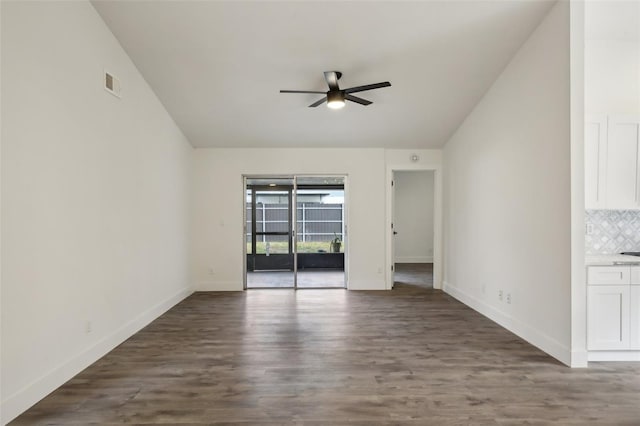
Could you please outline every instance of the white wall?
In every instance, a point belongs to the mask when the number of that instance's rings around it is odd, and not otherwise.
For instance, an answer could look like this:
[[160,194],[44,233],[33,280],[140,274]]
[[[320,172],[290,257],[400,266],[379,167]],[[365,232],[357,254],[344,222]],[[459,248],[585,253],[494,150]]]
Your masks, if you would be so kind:
[[[2,320],[2,275],[3,277],[2,268],[2,240],[0,237],[0,424],[2,424],[2,406],[1,402],[3,401],[2,382],[2,337],[1,339],[2,332],[1,328]],[[0,188],[2,187],[2,136],[1,132],[2,126],[2,103],[0,100]],[[2,61],[1,49],[2,43],[2,32],[0,27],[0,99],[2,99]],[[1,28],[2,16],[2,8],[0,4],[0,26]],[[2,192],[0,189],[0,206],[2,205]],[[0,224],[2,223],[2,210],[0,207]],[[1,228],[0,230],[0,236],[1,234]]]
[[193,255],[192,272],[198,290],[242,290],[243,276],[243,197],[242,174],[347,174],[347,206],[348,242],[346,246],[350,272],[348,285],[350,289],[385,289],[385,277],[383,270],[385,262],[385,194],[384,190],[385,160],[383,149],[196,149],[194,166],[193,223]]
[[[445,290],[454,296],[565,363],[570,363],[571,262],[570,129],[569,31],[569,2],[559,2],[531,35],[480,102],[444,147],[445,190]],[[503,301],[498,300],[499,290],[504,292]],[[506,295],[512,298],[507,304]]]
[[584,55],[585,31],[584,2],[570,2],[570,61],[571,107],[571,155],[571,275],[571,367],[587,367],[586,337],[587,333],[586,327],[587,317],[586,313],[587,295],[585,260],[585,156],[584,132],[585,124]]
[[[189,195],[192,148],[89,2],[2,2],[2,331],[2,422],[7,422],[162,313],[189,293],[188,257]],[[118,99],[102,89],[104,67],[122,79],[122,99]]]
[[587,115],[607,114],[640,115],[640,1],[587,1],[584,6],[585,20],[585,108]]
[[395,237],[395,263],[420,263],[433,262],[434,236],[434,171],[399,171],[394,174],[395,187],[394,204],[394,226],[397,233]]

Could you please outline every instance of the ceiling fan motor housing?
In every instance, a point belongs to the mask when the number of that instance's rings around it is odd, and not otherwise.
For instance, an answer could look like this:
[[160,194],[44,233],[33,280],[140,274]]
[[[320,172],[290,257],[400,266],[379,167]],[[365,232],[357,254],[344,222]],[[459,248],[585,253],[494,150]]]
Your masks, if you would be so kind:
[[328,103],[335,102],[344,102],[344,91],[339,90],[337,91],[331,91],[327,92],[327,99]]

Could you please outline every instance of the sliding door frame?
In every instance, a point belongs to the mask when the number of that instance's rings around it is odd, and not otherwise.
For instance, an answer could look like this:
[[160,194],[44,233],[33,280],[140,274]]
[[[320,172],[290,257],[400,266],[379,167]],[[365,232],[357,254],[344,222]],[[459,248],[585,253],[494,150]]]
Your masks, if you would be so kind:
[[[268,174],[242,174],[242,201],[243,223],[242,227],[243,249],[243,290],[247,290],[247,244],[246,240],[247,230],[247,179],[292,179],[293,187],[289,199],[291,212],[290,241],[289,248],[293,255],[293,264],[294,286],[286,289],[299,290],[297,283],[298,262],[297,239],[297,182],[299,177],[338,178],[343,178],[344,201],[343,206],[343,227],[344,231],[342,236],[344,245],[344,287],[314,287],[313,289],[331,288],[336,289],[342,288],[349,289],[349,255],[350,245],[348,229],[349,224],[348,181],[348,174],[344,173],[326,174],[328,173],[306,173],[302,174],[281,175],[277,174],[270,175]],[[254,243],[256,236],[252,234],[252,251],[256,250]],[[255,210],[255,201],[252,206],[252,210]],[[252,220],[255,219],[255,213],[252,213]]]
[[280,185],[270,186],[253,185],[251,189],[251,198],[255,201],[257,192],[267,192],[271,191],[276,192],[287,192],[288,206],[287,226],[289,227],[288,231],[265,231],[265,230],[258,232],[256,229],[256,219],[257,215],[256,204],[255,202],[252,203],[251,214],[251,223],[252,237],[251,241],[252,249],[252,254],[256,255],[257,239],[257,235],[266,236],[279,236],[288,235],[288,254],[293,255],[295,254],[293,243],[295,235],[292,231],[292,224],[295,223],[292,210],[293,194],[295,190],[293,185],[289,186]]

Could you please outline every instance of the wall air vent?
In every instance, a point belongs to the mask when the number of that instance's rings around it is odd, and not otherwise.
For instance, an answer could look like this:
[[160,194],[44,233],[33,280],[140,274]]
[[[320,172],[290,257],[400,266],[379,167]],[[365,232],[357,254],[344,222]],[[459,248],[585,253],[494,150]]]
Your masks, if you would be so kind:
[[119,98],[121,97],[121,86],[120,81],[111,73],[105,70],[104,77],[104,84],[105,90]]

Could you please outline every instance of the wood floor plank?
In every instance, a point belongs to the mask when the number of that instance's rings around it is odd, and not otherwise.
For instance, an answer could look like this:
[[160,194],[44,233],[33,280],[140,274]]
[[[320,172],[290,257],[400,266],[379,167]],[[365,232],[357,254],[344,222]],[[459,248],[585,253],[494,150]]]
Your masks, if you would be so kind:
[[343,290],[254,290],[242,293],[195,293],[17,418],[13,425],[158,424],[375,425],[562,424],[640,425],[640,363],[591,363],[590,369],[570,369],[444,293],[406,278],[390,292],[350,292]]

